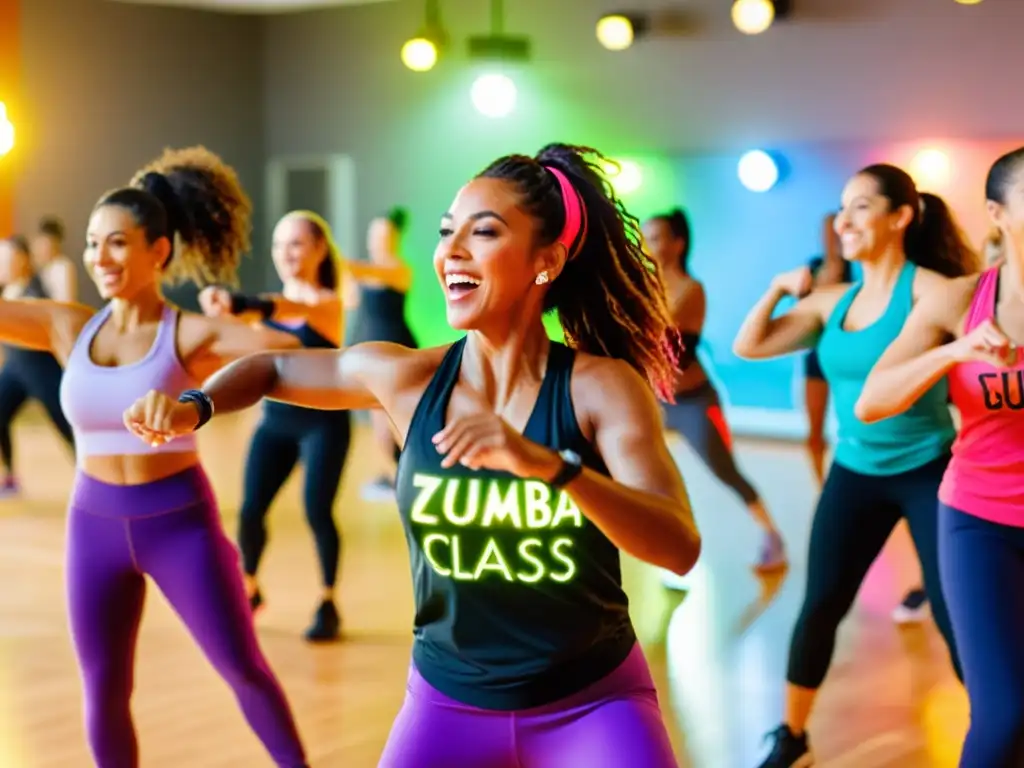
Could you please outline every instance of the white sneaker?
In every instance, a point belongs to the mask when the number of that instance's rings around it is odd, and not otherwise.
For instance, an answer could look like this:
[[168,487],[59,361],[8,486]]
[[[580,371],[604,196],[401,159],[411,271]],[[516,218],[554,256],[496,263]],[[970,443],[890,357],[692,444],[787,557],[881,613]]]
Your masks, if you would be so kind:
[[364,485],[361,489],[361,497],[364,501],[373,502],[387,502],[395,500],[395,489],[393,484],[387,477],[381,477]]
[[914,589],[907,593],[902,602],[892,612],[892,620],[899,625],[915,624],[924,622],[931,616],[930,605],[926,593],[921,589]]

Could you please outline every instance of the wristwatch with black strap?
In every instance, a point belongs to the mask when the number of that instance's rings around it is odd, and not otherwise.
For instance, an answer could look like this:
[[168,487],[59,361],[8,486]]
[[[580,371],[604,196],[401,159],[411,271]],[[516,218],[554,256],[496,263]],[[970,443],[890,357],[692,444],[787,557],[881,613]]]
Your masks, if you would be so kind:
[[554,478],[546,483],[554,489],[561,489],[581,474],[583,469],[583,463],[579,454],[568,449],[557,452],[562,461],[562,466]]

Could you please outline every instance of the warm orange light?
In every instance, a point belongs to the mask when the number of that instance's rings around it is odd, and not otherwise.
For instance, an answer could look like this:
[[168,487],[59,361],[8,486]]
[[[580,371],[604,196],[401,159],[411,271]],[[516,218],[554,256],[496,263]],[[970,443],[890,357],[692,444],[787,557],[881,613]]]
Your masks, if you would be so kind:
[[946,152],[936,148],[926,148],[918,152],[911,161],[909,171],[919,189],[927,191],[938,191],[943,189],[949,184],[951,172],[951,164],[950,159]]

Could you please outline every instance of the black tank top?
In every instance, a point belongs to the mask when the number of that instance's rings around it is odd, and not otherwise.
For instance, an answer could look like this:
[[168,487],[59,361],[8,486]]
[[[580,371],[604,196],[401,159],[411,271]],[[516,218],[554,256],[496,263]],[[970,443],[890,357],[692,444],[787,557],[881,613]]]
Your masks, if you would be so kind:
[[395,316],[402,317],[405,309],[406,294],[392,288],[372,286],[364,286],[361,293],[362,299],[361,308],[366,316],[375,320],[381,319],[388,320]]
[[[466,338],[452,344],[415,410],[397,472],[397,498],[410,549],[415,605],[413,660],[424,680],[446,695],[477,708],[506,711],[544,705],[579,691],[609,674],[626,658],[636,641],[621,580],[619,551],[581,512],[569,496],[537,480],[519,479],[503,472],[445,468],[430,438],[444,426],[449,399],[458,380]],[[607,474],[605,465],[580,430],[571,399],[570,382],[575,352],[552,342],[543,383],[523,436],[555,450],[572,449],[592,470]]]
[[291,325],[269,320],[263,322],[267,327],[288,333],[296,337],[304,348],[338,348],[337,344],[330,341],[319,332],[312,328],[308,323],[304,323],[297,325]]
[[406,293],[387,287],[366,286],[361,289],[361,302],[352,344],[370,341],[381,341],[395,343],[410,347],[417,347],[416,341],[405,319]]

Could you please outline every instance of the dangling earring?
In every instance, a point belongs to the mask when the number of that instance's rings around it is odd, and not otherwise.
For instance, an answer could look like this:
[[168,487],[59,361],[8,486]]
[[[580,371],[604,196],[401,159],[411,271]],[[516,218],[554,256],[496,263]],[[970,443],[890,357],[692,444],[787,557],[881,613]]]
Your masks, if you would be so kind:
[[547,283],[549,279],[547,271],[542,271],[536,276],[535,283],[538,285],[543,285]]

